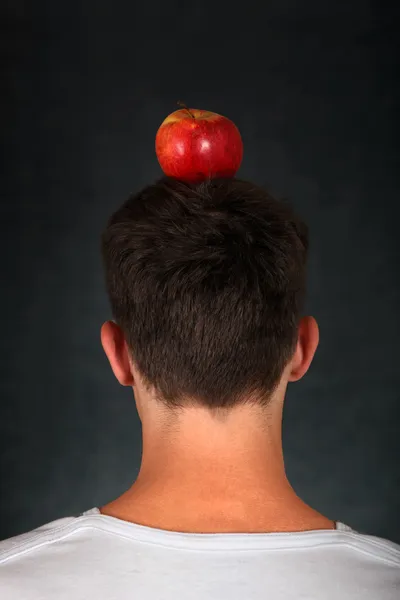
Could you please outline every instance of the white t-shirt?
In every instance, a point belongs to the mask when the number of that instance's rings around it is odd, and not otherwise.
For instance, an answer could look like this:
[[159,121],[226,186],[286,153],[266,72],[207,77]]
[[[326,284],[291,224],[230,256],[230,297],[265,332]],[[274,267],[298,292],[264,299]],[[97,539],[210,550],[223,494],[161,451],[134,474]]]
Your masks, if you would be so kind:
[[317,530],[293,533],[199,534],[172,532],[131,523],[101,514],[96,507],[77,517],[62,518],[28,533],[0,542],[0,600],[265,600],[400,600],[400,546],[385,539],[356,532],[341,522],[336,522],[337,530]]

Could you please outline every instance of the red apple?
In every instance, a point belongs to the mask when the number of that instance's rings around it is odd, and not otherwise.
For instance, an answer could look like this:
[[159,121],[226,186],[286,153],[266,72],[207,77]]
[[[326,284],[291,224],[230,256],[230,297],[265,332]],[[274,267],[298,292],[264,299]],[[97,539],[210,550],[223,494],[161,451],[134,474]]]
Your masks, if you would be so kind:
[[231,120],[214,112],[196,109],[190,109],[185,107],[174,112],[165,119],[157,131],[155,146],[158,160],[165,175],[188,182],[198,182],[208,178],[227,177],[234,177],[241,164],[243,153],[243,144],[239,130]]

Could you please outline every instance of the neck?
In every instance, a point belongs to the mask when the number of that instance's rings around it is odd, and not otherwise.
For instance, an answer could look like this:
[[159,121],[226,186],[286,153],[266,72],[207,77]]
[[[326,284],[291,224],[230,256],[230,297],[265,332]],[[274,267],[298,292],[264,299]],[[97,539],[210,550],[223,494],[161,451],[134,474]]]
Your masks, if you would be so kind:
[[332,528],[334,524],[301,501],[286,478],[281,438],[282,406],[278,402],[268,414],[259,409],[240,407],[223,415],[216,416],[201,408],[185,409],[172,417],[142,418],[143,444],[142,461],[139,474],[133,486],[118,499],[102,508],[104,514],[154,527],[177,531],[208,532],[296,531],[311,528]]

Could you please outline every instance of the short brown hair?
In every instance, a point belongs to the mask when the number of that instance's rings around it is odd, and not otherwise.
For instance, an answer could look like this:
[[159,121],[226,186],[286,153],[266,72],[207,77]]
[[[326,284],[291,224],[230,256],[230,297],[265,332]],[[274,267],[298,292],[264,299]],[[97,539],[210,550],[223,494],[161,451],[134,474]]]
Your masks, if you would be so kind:
[[112,216],[102,237],[102,249],[108,291],[115,320],[123,330],[135,364],[148,388],[154,390],[158,399],[170,407],[196,403],[211,408],[231,407],[246,400],[265,405],[280,379],[285,366],[294,353],[305,292],[306,264],[308,245],[307,227],[295,215],[287,202],[276,200],[265,190],[251,183],[236,179],[211,180],[197,184],[186,184],[176,180],[164,178],[132,196]]

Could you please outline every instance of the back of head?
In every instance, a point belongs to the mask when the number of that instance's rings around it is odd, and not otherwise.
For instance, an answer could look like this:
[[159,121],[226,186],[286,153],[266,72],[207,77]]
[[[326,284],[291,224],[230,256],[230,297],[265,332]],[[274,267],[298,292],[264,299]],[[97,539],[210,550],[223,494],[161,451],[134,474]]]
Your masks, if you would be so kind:
[[134,362],[146,386],[154,391],[159,401],[170,407],[197,404],[211,408],[229,408],[244,401],[266,405],[295,349],[305,289],[305,271],[308,243],[307,228],[295,215],[287,203],[273,199],[267,191],[250,183],[235,179],[212,180],[198,184],[188,184],[165,178],[132,196],[112,217],[101,239],[108,291],[115,320],[123,331]]

